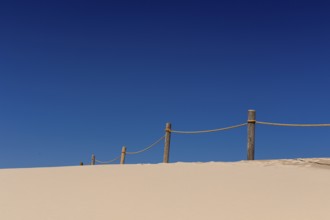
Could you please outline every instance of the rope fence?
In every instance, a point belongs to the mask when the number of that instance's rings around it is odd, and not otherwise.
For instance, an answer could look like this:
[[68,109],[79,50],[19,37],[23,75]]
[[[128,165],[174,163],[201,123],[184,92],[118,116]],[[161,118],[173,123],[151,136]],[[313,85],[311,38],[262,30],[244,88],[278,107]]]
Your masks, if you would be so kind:
[[114,162],[120,159],[121,155],[120,155],[115,158],[111,160],[107,161],[103,161],[97,160],[95,158],[95,161],[101,164],[109,164]]
[[268,122],[256,121],[257,124],[267,125],[274,126],[291,127],[330,127],[330,124],[292,124],[276,123]]
[[122,149],[122,154],[113,159],[108,161],[103,161],[97,160],[94,154],[92,154],[92,160],[91,165],[95,165],[97,163],[95,162],[102,164],[109,164],[114,162],[120,159],[120,164],[124,164],[125,163],[125,159],[126,155],[134,155],[142,153],[147,151],[154,147],[162,141],[165,137],[165,135],[163,136],[153,143],[145,148],[141,150],[133,152],[130,152],[126,151],[126,148],[125,145]]
[[221,131],[228,130],[236,128],[242,127],[247,125],[247,123],[242,123],[244,124],[240,124],[232,126],[221,128],[214,129],[210,130],[206,130],[192,131],[181,131],[173,130],[169,131],[172,133],[183,134],[197,134],[206,133],[217,132]]
[[[294,127],[330,127],[330,124],[297,124],[279,123],[260,121],[256,120],[256,110],[248,110],[248,117],[247,122],[231,126],[214,129],[206,130],[189,131],[175,130],[171,130],[171,123],[166,123],[165,134],[150,145],[138,151],[127,151],[126,146],[122,147],[121,155],[118,156],[113,159],[108,161],[104,161],[96,160],[94,153],[92,156],[92,160],[91,165],[95,165],[96,162],[102,164],[109,164],[114,162],[120,159],[120,164],[124,164],[126,155],[134,155],[143,153],[151,149],[157,145],[164,139],[164,146],[163,163],[168,163],[169,161],[170,144],[171,138],[171,134],[198,134],[216,132],[224,131],[246,126],[247,126],[247,160],[254,160],[255,150],[255,130],[256,124],[271,126]],[[80,164],[83,165],[82,161]]]
[[139,154],[149,150],[155,146],[166,137],[164,136],[162,136],[162,137],[153,143],[149,146],[139,151],[133,152],[126,152],[126,154],[131,155]]

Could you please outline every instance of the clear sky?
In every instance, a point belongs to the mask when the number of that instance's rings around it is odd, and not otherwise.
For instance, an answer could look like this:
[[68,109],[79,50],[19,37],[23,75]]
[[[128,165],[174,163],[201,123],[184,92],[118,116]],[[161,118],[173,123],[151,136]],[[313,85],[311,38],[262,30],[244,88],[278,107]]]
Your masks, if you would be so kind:
[[[0,1],[0,168],[78,165],[80,161],[88,163],[93,152],[99,160],[112,159],[119,154],[124,144],[131,152],[147,146],[163,135],[166,122],[171,122],[174,130],[198,130],[218,128],[247,122],[247,109],[256,109],[258,120],[289,123],[330,123],[329,85],[330,81],[330,3],[323,1],[288,0],[284,1],[160,1],[12,1]],[[287,128],[256,125],[256,159],[312,157],[330,157],[330,128]],[[185,161],[235,161],[246,159],[246,127],[234,130],[200,135],[172,135],[170,162]],[[158,163],[162,161],[163,143],[143,154],[127,157],[127,163]]]

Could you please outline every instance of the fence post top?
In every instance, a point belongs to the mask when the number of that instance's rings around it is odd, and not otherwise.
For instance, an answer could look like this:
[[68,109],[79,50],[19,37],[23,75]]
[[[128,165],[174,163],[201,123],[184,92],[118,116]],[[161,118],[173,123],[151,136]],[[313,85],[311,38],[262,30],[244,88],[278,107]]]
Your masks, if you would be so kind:
[[256,112],[256,110],[250,109],[249,108],[248,112]]
[[167,122],[169,123],[166,123],[166,129],[165,130],[169,132],[171,131],[171,123]]

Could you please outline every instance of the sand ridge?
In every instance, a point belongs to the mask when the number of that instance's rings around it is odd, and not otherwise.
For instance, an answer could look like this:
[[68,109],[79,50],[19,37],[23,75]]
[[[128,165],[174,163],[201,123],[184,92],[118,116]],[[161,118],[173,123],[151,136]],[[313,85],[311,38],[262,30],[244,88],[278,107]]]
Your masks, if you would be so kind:
[[330,159],[324,158],[314,158],[310,159],[278,160],[270,160],[231,162],[188,163],[117,165],[108,165],[44,168],[20,169],[0,169],[0,218],[8,220],[59,220],[115,219],[126,220],[170,219],[174,220],[227,219],[249,219],[254,220],[263,219],[300,219],[329,219],[330,196]]

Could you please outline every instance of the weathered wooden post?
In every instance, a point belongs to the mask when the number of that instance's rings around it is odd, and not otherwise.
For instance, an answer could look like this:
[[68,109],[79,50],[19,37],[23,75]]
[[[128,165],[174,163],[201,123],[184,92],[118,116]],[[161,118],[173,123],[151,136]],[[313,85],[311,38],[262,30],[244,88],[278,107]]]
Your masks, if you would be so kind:
[[255,152],[255,133],[256,115],[256,111],[254,110],[248,110],[248,124],[247,139],[247,160],[254,160]]
[[126,147],[124,145],[122,148],[121,155],[120,164],[124,164],[125,162],[126,151]]
[[171,123],[166,123],[165,135],[165,139],[164,152],[163,163],[168,163],[169,161],[170,146],[171,130]]
[[91,165],[95,165],[95,156],[96,155],[92,154]]

